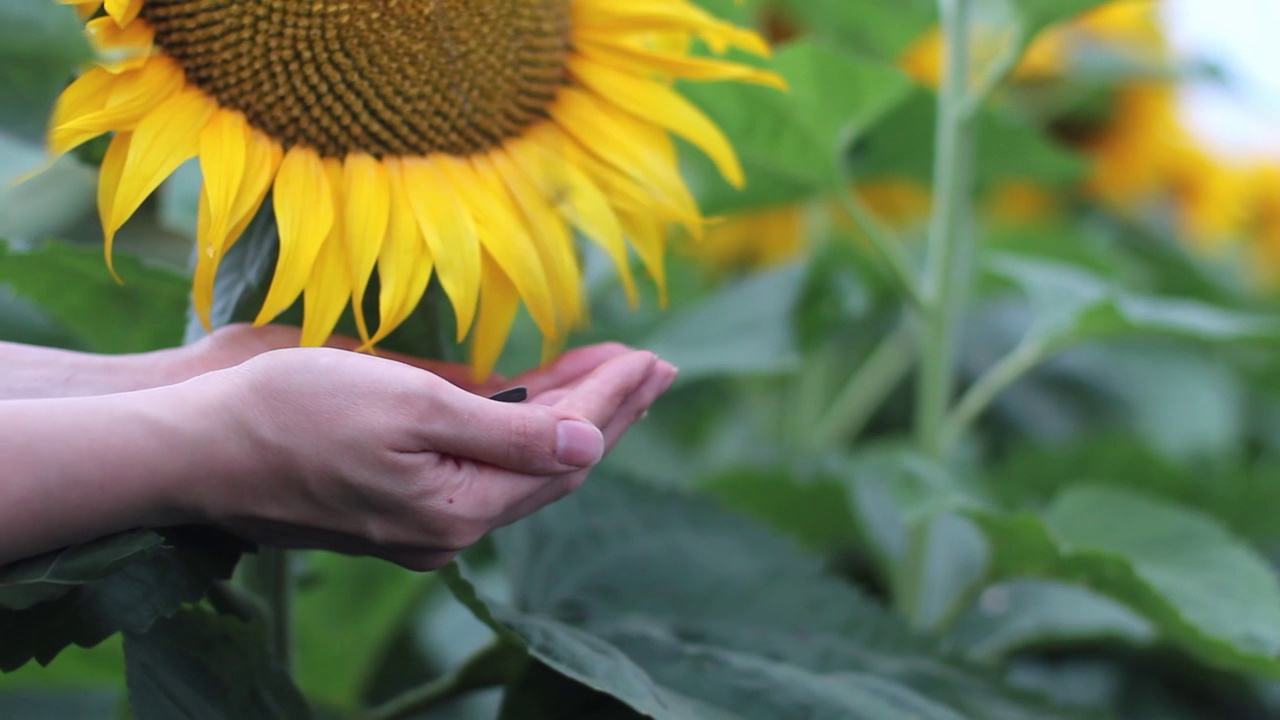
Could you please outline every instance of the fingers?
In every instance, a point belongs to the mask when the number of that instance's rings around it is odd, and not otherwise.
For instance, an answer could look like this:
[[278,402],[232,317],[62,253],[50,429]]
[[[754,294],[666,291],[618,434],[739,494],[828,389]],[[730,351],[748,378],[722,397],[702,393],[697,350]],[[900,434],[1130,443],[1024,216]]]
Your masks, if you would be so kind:
[[534,403],[514,404],[499,403],[464,392],[436,392],[442,402],[434,404],[432,416],[424,420],[421,449],[497,466],[522,475],[558,475],[592,466],[599,461],[605,450],[605,439],[599,427],[611,421],[617,408],[648,381],[657,360],[653,353],[628,351],[606,362],[580,382],[573,395],[583,397],[572,407],[552,407]]
[[[643,416],[656,400],[672,386],[678,374],[677,369],[669,363],[659,360],[645,380],[626,399],[619,403],[612,416],[601,430],[605,440],[606,453],[618,442],[627,429]],[[584,482],[590,468],[560,476],[548,482],[532,485],[515,478],[517,488],[522,485],[526,495],[508,507],[498,522],[499,526],[511,523],[549,504],[561,499],[575,490]],[[565,404],[571,404],[566,396]]]
[[572,385],[610,360],[627,353],[634,351],[619,343],[605,343],[571,350],[560,357],[548,367],[527,372],[510,381],[510,385],[522,385],[528,388],[531,396],[536,398],[544,393]]
[[650,376],[628,399],[618,410],[610,421],[601,428],[606,444],[606,452],[612,449],[631,426],[645,415],[654,402],[671,388],[678,376],[678,370],[668,362],[660,360]]

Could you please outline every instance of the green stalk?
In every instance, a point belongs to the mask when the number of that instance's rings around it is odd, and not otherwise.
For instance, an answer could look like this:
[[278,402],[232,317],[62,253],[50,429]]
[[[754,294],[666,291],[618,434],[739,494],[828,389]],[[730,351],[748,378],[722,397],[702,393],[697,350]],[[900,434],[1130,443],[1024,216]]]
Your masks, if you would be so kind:
[[815,447],[829,447],[856,437],[889,395],[909,373],[913,365],[915,346],[914,338],[902,326],[892,332],[871,351],[818,421],[812,425],[811,441]]
[[922,297],[921,361],[917,402],[917,428],[919,445],[926,454],[939,458],[942,452],[942,428],[954,391],[955,326],[967,301],[972,236],[969,226],[972,211],[973,169],[972,163],[973,127],[971,114],[966,112],[970,68],[969,57],[969,34],[974,0],[939,0],[946,53],[943,84],[939,92],[935,146],[934,195]]
[[923,303],[913,271],[904,251],[906,244],[879,220],[875,214],[851,189],[853,180],[838,169],[836,175],[836,197],[840,208],[859,228],[879,253],[909,304],[918,309]]
[[246,555],[241,564],[241,576],[244,587],[261,599],[266,609],[266,620],[270,644],[282,666],[292,671],[293,628],[292,617],[293,585],[290,570],[290,557],[287,551],[278,548],[262,547],[256,555]]
[[369,711],[362,720],[405,720],[419,715],[469,693],[504,684],[516,676],[527,661],[527,652],[496,639],[492,644],[479,651],[456,670],[410,690]]
[[944,422],[941,441],[944,452],[953,448],[965,431],[994,401],[1001,393],[1036,367],[1052,353],[1037,337],[1029,336],[1011,352],[994,365],[969,388]]

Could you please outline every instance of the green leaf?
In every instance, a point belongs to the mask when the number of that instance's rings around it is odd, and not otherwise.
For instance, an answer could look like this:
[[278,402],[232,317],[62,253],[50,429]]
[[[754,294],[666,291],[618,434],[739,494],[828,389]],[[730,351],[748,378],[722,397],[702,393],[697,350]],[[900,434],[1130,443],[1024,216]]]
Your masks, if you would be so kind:
[[795,538],[814,551],[828,551],[858,540],[858,529],[850,508],[849,490],[846,483],[826,472],[799,473],[784,467],[765,468],[758,465],[725,471],[705,480],[701,486],[723,500],[728,507],[754,516]]
[[1127,292],[1118,285],[1084,269],[1063,263],[1026,258],[1004,253],[989,253],[985,265],[992,274],[1016,284],[1028,297],[1036,313],[1036,325],[1033,330],[1048,347],[1055,349],[1086,341],[1137,333],[1174,337],[1209,342],[1275,342],[1280,339],[1280,322],[1273,317],[1228,309],[1202,302],[1169,297],[1153,297]]
[[595,720],[638,720],[643,717],[627,706],[607,694],[594,691],[537,662],[529,662],[521,673],[507,685],[499,720],[560,720],[564,718],[591,718]]
[[375,662],[392,644],[397,633],[402,632],[412,619],[411,611],[434,580],[434,576],[410,572],[384,561],[367,558],[355,558],[328,553],[312,553],[307,556],[307,573],[298,590],[294,609],[295,623],[304,630],[296,637],[296,662],[298,683],[312,699],[333,707],[353,709],[358,707],[372,673],[377,669]]
[[7,603],[22,609],[0,609],[0,633],[6,640],[0,647],[0,672],[8,672],[34,660],[45,666],[63,649],[73,644],[89,648],[119,631],[144,632],[158,620],[203,597],[215,580],[229,578],[245,544],[213,530],[192,527],[165,531],[163,544],[157,547],[150,531],[132,534],[118,543],[107,541],[18,563],[14,576],[5,568],[5,579],[13,579],[4,594]]
[[[1024,119],[1003,112],[985,110],[977,115],[976,131],[979,156],[975,168],[975,178],[981,187],[990,187],[1005,181],[1031,181],[1041,185],[1056,186],[1074,185],[1084,177],[1088,169],[1086,162],[1074,152],[1050,139],[1042,130]],[[895,107],[857,144],[851,160],[853,176],[860,180],[903,178],[916,181],[926,188],[931,181],[934,161],[933,130],[936,124],[936,99],[932,92],[918,88]]]
[[1118,640],[1129,644],[1143,646],[1153,642],[1158,635],[1152,623],[1125,606],[1086,588],[1054,581],[1019,580],[988,587],[977,602],[958,622],[948,638],[970,656],[988,661],[998,661],[1018,652],[1042,647],[1047,648],[1073,643]]
[[697,305],[670,316],[641,344],[681,368],[681,379],[730,374],[778,374],[797,368],[800,358],[791,327],[791,317],[805,283],[805,268],[801,265],[791,265],[780,269],[755,275],[727,286]]
[[260,720],[304,720],[312,716],[305,700],[270,651],[263,627],[198,609],[188,609],[158,622],[145,634],[127,633],[125,644],[129,698],[137,720],[223,720],[227,718],[252,718]]
[[20,691],[0,692],[0,717],[16,720],[66,720],[70,718],[109,718],[114,716],[120,703],[120,694],[109,690],[47,691]]
[[1158,626],[1163,638],[1211,665],[1280,679],[1280,583],[1265,560],[1209,516],[1169,503],[1115,488],[1078,486],[1063,490],[1042,517],[1030,514],[1006,515],[977,511],[972,514],[992,542],[996,572],[1001,577],[1032,576],[1079,582],[1124,603]]
[[705,213],[714,215],[786,203],[832,190],[841,145],[858,138],[908,95],[911,85],[906,76],[893,65],[863,59],[812,41],[800,41],[780,50],[772,66],[790,83],[789,92],[737,83],[687,84],[680,88],[721,126],[737,150],[747,175],[747,188],[739,191],[723,181],[707,159],[696,153],[686,153],[690,178]]
[[112,279],[100,251],[50,242],[24,252],[0,242],[0,284],[8,284],[18,296],[31,301],[64,327],[84,340],[88,350],[105,353],[140,352],[175,346],[181,341],[189,291],[189,280],[173,272],[148,265],[132,257],[116,254],[114,266],[126,284],[122,287]]
[[689,700],[712,707],[730,717],[772,719],[780,717],[898,718],[1014,720],[1063,717],[1060,713],[1007,688],[983,672],[947,658],[935,645],[908,632],[902,624],[853,588],[825,574],[819,562],[752,521],[724,513],[706,501],[641,488],[614,478],[597,478],[581,492],[497,534],[499,551],[512,577],[514,607],[484,601],[454,572],[449,581],[465,604],[505,636],[525,642],[534,658],[587,686],[610,694],[656,719],[693,717]]
[[60,597],[78,586],[106,577],[130,562],[139,562],[164,548],[164,537],[150,530],[135,530],[99,539],[0,567],[0,608],[11,610],[24,610],[40,602]]
[[807,32],[840,45],[864,52],[872,53],[892,63],[917,39],[936,24],[937,12],[934,0],[903,0],[891,3],[877,2],[851,2],[847,0],[780,0],[776,3],[788,18],[797,23]]
[[69,349],[78,349],[76,339],[50,319],[34,305],[17,297],[7,287],[0,287],[0,341]]

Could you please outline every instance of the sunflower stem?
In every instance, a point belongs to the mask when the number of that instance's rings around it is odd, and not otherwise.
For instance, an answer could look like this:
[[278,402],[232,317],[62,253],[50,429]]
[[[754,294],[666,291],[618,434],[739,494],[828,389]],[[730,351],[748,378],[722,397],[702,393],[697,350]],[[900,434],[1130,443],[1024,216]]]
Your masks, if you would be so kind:
[[910,304],[919,309],[923,303],[916,276],[904,252],[905,244],[895,233],[885,226],[875,214],[852,189],[853,181],[839,166],[836,172],[836,197],[842,210],[859,228],[876,249],[888,267],[903,294]]
[[257,554],[246,556],[241,565],[243,586],[261,599],[266,609],[265,618],[270,645],[281,665],[291,672],[292,668],[292,648],[293,634],[292,619],[293,585],[290,570],[290,557],[287,551],[276,548],[262,547]]
[[903,327],[899,327],[882,340],[866,357],[815,425],[811,437],[815,446],[824,447],[855,438],[890,394],[910,371],[914,360],[915,338]]
[[517,649],[500,639],[478,651],[458,669],[409,690],[368,711],[362,720],[401,720],[419,715],[469,693],[503,684],[513,678],[527,661],[527,654],[521,649]]
[[973,177],[972,155],[973,135],[972,116],[965,113],[969,82],[969,38],[974,0],[939,0],[946,55],[942,86],[938,94],[935,148],[934,189],[921,308],[921,364],[918,382],[916,421],[919,447],[930,457],[942,456],[942,428],[952,399],[954,384],[955,328],[967,303],[972,256],[972,232],[971,228]]
[[1000,55],[990,63],[977,81],[975,86],[965,99],[960,111],[964,118],[974,118],[981,110],[984,104],[1017,67],[1025,49],[1026,39],[1024,31],[1019,29],[1014,39],[1002,49]]
[[945,421],[942,436],[943,451],[953,448],[964,432],[994,401],[1004,391],[1040,364],[1051,354],[1051,350],[1038,336],[1029,335],[1012,351],[995,364],[966,391]]

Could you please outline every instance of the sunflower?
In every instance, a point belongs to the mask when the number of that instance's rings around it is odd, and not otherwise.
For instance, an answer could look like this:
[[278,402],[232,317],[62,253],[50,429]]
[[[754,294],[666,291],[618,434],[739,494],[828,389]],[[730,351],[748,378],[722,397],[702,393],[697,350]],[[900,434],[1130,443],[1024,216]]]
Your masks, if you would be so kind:
[[[673,88],[673,80],[734,80],[784,87],[778,75],[739,63],[691,53],[695,39],[716,56],[735,49],[766,57],[770,49],[759,35],[725,22],[682,0],[74,0],[59,1],[77,7],[100,59],[65,90],[54,111],[49,145],[59,155],[99,135],[114,132],[102,163],[99,202],[108,262],[116,233],[161,182],[187,160],[198,157],[204,180],[200,200],[193,298],[197,314],[208,325],[218,264],[269,196],[279,231],[279,261],[256,322],[269,322],[303,296],[303,344],[324,343],[349,304],[366,345],[380,341],[412,313],[434,274],[452,304],[461,343],[470,333],[472,361],[479,374],[493,368],[522,302],[551,346],[585,318],[575,232],[598,244],[612,259],[633,304],[638,294],[628,258],[631,249],[664,293],[663,260],[669,227],[682,226],[695,237],[703,231],[701,213],[678,171],[674,135],[707,153],[730,184],[743,185],[743,172],[730,143],[714,123]],[[361,309],[375,271],[379,282],[377,327],[371,331]]]

